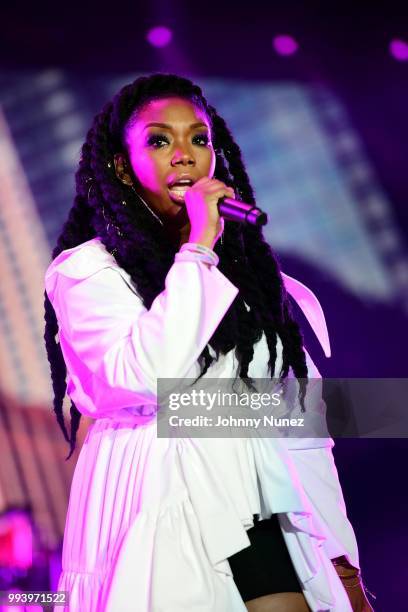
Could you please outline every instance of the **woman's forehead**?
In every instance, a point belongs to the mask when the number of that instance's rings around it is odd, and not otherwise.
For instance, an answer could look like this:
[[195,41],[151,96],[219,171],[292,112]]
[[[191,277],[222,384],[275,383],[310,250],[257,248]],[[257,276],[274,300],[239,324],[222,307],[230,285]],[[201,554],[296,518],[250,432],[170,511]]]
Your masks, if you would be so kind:
[[182,98],[174,96],[152,100],[147,103],[135,116],[135,123],[143,124],[154,121],[160,122],[175,123],[187,121],[202,121],[208,124],[208,119],[204,111],[192,101]]

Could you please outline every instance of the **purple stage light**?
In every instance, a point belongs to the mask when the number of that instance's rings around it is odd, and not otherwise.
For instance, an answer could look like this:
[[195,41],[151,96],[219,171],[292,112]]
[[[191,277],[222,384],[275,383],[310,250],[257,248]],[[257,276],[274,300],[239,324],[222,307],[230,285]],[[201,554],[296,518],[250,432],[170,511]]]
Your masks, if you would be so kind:
[[157,26],[150,29],[147,34],[146,38],[151,45],[157,47],[164,47],[169,44],[172,38],[172,31],[168,28],[164,26]]
[[285,56],[294,54],[298,49],[298,44],[292,36],[288,35],[278,35],[273,38],[273,45],[276,52],[280,55],[285,55]]
[[408,43],[401,39],[393,39],[390,44],[389,49],[391,54],[396,60],[401,61],[408,61]]

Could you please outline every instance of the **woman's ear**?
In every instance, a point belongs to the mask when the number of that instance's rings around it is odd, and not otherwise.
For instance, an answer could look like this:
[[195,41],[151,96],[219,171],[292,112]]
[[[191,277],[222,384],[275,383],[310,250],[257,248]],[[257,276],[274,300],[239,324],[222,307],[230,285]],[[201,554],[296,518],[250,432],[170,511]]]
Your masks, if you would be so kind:
[[118,179],[123,183],[131,187],[134,183],[129,166],[127,159],[124,153],[116,153],[114,156],[114,160],[115,172]]

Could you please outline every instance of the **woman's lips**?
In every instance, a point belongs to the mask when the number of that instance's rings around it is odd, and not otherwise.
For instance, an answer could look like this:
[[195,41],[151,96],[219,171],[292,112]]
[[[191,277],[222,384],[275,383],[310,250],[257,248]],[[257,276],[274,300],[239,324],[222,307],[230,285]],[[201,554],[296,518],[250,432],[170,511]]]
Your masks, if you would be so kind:
[[176,186],[169,187],[168,190],[170,196],[172,200],[174,200],[177,202],[184,202],[186,192],[190,189],[191,185],[182,186],[174,185]]

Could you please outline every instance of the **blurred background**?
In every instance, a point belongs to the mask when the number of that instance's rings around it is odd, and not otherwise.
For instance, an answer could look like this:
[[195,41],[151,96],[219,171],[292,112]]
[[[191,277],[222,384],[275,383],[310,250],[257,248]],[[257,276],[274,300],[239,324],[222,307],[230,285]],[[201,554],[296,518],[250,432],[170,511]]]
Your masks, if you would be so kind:
[[[407,378],[408,302],[408,119],[408,12],[393,2],[303,2],[193,3],[156,0],[146,2],[59,4],[45,2],[28,6],[9,3],[1,12],[0,63],[0,423],[0,590],[55,590],[60,569],[60,554],[70,483],[77,456],[89,422],[83,417],[76,453],[65,463],[68,450],[52,412],[52,393],[43,339],[43,278],[52,250],[73,201],[75,172],[83,140],[95,114],[126,82],[153,71],[175,72],[193,79],[227,122],[241,148],[260,208],[270,216],[264,233],[280,259],[283,271],[310,286],[322,304],[330,334],[332,357],[327,359],[301,312],[294,306],[309,352],[324,377]],[[407,449],[406,431],[397,439],[337,439],[334,451],[350,517],[359,543],[361,564],[366,585],[376,594],[375,611],[406,610],[405,584],[408,579],[405,470]]]

